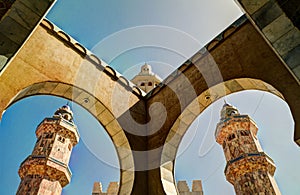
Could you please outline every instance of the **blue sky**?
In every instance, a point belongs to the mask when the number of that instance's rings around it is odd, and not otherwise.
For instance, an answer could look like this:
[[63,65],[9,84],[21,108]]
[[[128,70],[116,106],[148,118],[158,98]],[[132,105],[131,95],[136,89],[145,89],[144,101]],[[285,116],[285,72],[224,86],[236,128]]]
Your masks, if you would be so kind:
[[[100,57],[121,73],[130,78],[139,71],[140,66],[146,62],[152,65],[155,72],[163,78],[235,20],[240,16],[241,12],[233,1],[215,0],[211,1],[191,0],[187,4],[180,0],[148,1],[133,0],[121,1],[90,0],[86,1],[58,0],[48,15],[47,18]],[[231,95],[226,98],[228,102],[234,105],[243,113],[250,114],[258,125],[261,144],[266,153],[274,160],[277,166],[275,177],[283,194],[300,194],[298,184],[300,180],[300,171],[297,165],[300,161],[299,148],[293,141],[293,128],[294,124],[287,104],[275,96],[262,92],[249,91]],[[51,116],[56,109],[67,102],[63,99],[47,96],[35,96],[17,102],[6,111],[2,119],[0,129],[1,158],[0,165],[0,194],[15,194],[17,188],[20,181],[17,172],[19,165],[31,152],[35,143],[35,129],[44,117]],[[202,179],[205,194],[234,194],[232,186],[225,181],[223,172],[225,165],[225,160],[221,147],[214,142],[213,134],[219,118],[219,111],[223,103],[222,99],[207,109],[190,128],[182,141],[176,162],[175,178],[179,180],[186,180],[190,182],[194,179]],[[119,174],[117,157],[110,139],[96,120],[88,113],[78,105],[72,104],[75,120],[82,139],[73,151],[70,164],[73,175],[72,182],[63,190],[63,194],[75,195],[90,194],[94,181],[101,181],[105,189],[109,181],[119,181]]]

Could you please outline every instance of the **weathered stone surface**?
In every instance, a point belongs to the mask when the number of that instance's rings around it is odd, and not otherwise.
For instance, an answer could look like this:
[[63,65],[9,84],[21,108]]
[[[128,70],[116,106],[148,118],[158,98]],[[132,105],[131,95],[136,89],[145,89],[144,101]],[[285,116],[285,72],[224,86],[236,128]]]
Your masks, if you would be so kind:
[[268,0],[241,0],[239,1],[245,10],[251,14],[252,14],[258,10],[267,3],[270,1]]
[[[52,194],[57,195],[61,194],[62,188],[70,182],[71,174],[68,165],[73,147],[79,142],[79,138],[76,126],[72,121],[72,111],[66,109],[63,107],[57,110],[52,118],[45,118],[36,130],[37,141],[33,150],[32,154],[27,157],[21,164],[18,172],[21,180],[17,193],[18,195],[29,194]],[[56,114],[60,112],[60,115]],[[68,125],[64,125],[66,122]]]
[[[52,0],[48,1],[49,0],[36,0],[30,1],[26,0],[22,1],[21,0],[17,0],[13,2],[12,1],[2,4],[6,6],[4,9],[4,14],[2,11],[0,14],[0,55],[4,55],[8,57],[13,56],[25,41],[32,31],[36,26],[41,19],[41,18],[47,11],[53,2]],[[33,12],[34,9],[37,13]]]
[[263,27],[262,31],[264,34],[269,40],[272,44],[274,42],[286,33],[293,29],[293,25],[288,17],[287,19],[286,14],[283,14],[277,18],[264,28]]
[[188,186],[186,181],[178,181],[177,183],[177,187],[179,192],[189,192],[190,191],[189,186]]
[[298,65],[298,66],[292,69],[297,78],[300,79],[300,65]]
[[[290,107],[295,121],[295,140],[300,143],[299,123],[300,117],[300,99],[299,80],[295,80],[282,61],[278,57],[270,46],[250,22],[246,21],[230,29],[230,36],[226,36],[220,41],[215,41],[213,46],[200,51],[170,76],[165,84],[160,86],[145,97],[139,96],[130,89],[123,80],[119,81],[113,70],[91,62],[90,58],[84,59],[85,49],[80,49],[66,37],[60,40],[57,30],[52,29],[51,25],[42,25],[37,28],[15,57],[1,73],[0,82],[0,111],[4,110],[10,102],[26,96],[44,93],[51,95],[55,95],[74,100],[92,113],[106,129],[116,147],[120,161],[121,169],[130,171],[120,173],[131,175],[120,182],[120,194],[142,194],[145,188],[151,194],[174,193],[175,185],[170,179],[173,173],[169,171],[166,180],[162,181],[161,176],[160,162],[167,163],[174,160],[181,139],[188,127],[203,110],[219,98],[234,92],[247,89],[255,89],[268,91],[286,100]],[[268,28],[282,14],[273,1],[242,1],[250,6],[260,26]],[[278,48],[285,48],[284,58],[292,63],[297,76],[298,74],[297,58],[292,57],[293,48],[288,45],[283,46]],[[27,0],[22,3],[31,9],[46,6],[45,1],[31,1]],[[283,32],[283,27],[274,23],[272,30]],[[6,51],[5,56],[14,54],[13,50],[0,48],[0,51]],[[153,157],[144,152],[157,149]],[[157,110],[150,106],[155,104],[162,105]],[[0,45],[8,46],[7,42],[0,40]],[[8,33],[3,31],[3,36],[7,40]],[[290,36],[287,40],[294,40],[296,37]],[[173,164],[166,170],[173,170]],[[161,118],[164,111],[166,118]],[[150,166],[151,170],[144,169]],[[162,124],[157,125],[156,120]],[[91,101],[86,103],[86,98]],[[297,46],[293,41],[293,47]],[[286,22],[283,17],[282,23]],[[21,38],[16,41],[22,42]],[[39,15],[38,11],[33,12]]]
[[300,46],[298,46],[296,47],[292,50],[287,53],[284,57],[284,60],[291,69],[292,69],[300,65]]
[[31,30],[37,23],[40,19],[40,16],[33,12],[32,11],[30,8],[25,5],[24,5],[22,1],[16,1],[13,5],[9,13],[9,15],[12,19],[18,23],[23,27],[29,30]]
[[[20,24],[10,17],[6,17],[1,21],[0,26],[1,26],[0,30],[0,33],[4,35],[6,37],[12,42],[19,45],[20,46],[25,40],[31,31],[24,27]],[[4,42],[1,37],[0,41],[3,42]],[[13,53],[12,51],[11,53]]]
[[283,12],[279,6],[276,2],[277,1],[270,1],[263,6],[256,12],[251,16],[260,29],[262,29],[269,24],[274,20],[280,16]]
[[217,142],[222,146],[227,163],[225,170],[226,179],[234,186],[237,195],[248,194],[258,194],[262,193],[275,194],[281,195],[274,179],[271,179],[275,171],[275,166],[273,162],[265,153],[261,151],[261,147],[256,135],[258,130],[253,120],[247,115],[241,115],[236,108],[226,103],[222,108],[220,122],[217,124],[215,136]]
[[283,56],[287,54],[290,51],[296,47],[300,45],[300,33],[299,29],[295,28],[292,29],[292,30],[288,32],[275,42],[274,43],[273,45],[281,56]]
[[[8,58],[10,58],[18,48],[19,46],[19,45],[8,38],[7,36],[2,33],[0,33],[0,54]],[[0,71],[2,69],[1,67]]]

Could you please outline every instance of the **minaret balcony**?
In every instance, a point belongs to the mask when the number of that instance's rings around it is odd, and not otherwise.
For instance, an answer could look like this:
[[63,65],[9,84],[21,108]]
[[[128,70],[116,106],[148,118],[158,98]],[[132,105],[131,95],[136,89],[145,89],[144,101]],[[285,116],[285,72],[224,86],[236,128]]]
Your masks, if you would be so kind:
[[250,173],[258,171],[266,171],[270,173],[273,177],[276,167],[273,160],[267,155],[263,152],[259,152],[257,153],[247,153],[240,156],[227,162],[224,172],[228,181],[233,184],[236,179],[237,178],[245,174],[246,173]]
[[21,164],[18,172],[21,179],[22,179],[27,175],[38,175],[42,176],[46,179],[54,180],[59,181],[62,187],[66,186],[69,182],[70,182],[72,174],[68,166],[62,162],[54,158],[41,155],[39,156],[30,155]]

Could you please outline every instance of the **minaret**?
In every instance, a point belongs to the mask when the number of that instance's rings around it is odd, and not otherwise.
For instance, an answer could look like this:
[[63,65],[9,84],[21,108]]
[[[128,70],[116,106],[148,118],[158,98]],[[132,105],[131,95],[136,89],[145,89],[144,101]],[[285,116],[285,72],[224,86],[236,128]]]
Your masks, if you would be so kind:
[[157,86],[161,81],[161,78],[152,72],[152,70],[151,66],[145,63],[141,68],[141,69],[140,73],[135,76],[131,81],[133,83],[139,87],[141,89],[147,93]]
[[254,121],[247,115],[241,115],[236,108],[230,105],[225,102],[225,103],[221,111],[221,117],[220,121],[217,125],[215,133],[215,137],[217,142],[222,145],[227,163],[225,170],[226,179],[233,185],[237,195],[260,194],[273,195],[277,195],[281,194],[278,188],[275,180],[273,176],[276,168],[272,159],[264,153],[257,138],[257,133],[258,129]]
[[34,148],[32,154],[27,157],[21,164],[18,172],[21,179],[17,193],[17,195],[58,195],[62,193],[62,188],[70,182],[71,177],[71,173],[68,165],[72,150],[72,148],[79,142],[79,135],[76,126],[73,121],[73,114],[69,106],[65,105],[58,109],[51,118],[46,118],[37,126],[36,133],[37,140]]

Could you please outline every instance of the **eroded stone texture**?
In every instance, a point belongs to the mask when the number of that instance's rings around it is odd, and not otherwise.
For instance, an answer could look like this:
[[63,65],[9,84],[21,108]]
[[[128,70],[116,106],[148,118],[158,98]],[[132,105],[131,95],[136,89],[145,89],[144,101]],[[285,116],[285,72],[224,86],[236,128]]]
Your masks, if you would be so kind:
[[272,160],[264,153],[256,136],[258,129],[256,125],[248,115],[240,115],[237,109],[226,103],[221,110],[221,119],[217,126],[215,133],[215,137],[217,142],[222,145],[227,163],[225,170],[226,179],[233,185],[237,195],[254,194],[281,194],[274,179],[273,178],[275,170],[275,165]]
[[[106,64],[94,56],[89,54],[87,50],[67,35],[50,23],[45,21],[32,32],[30,25],[35,27],[35,20],[40,19],[50,5],[52,1],[28,0],[23,0],[17,2],[11,10],[11,14],[1,21],[0,27],[0,55],[2,55],[1,66],[8,63],[1,72],[0,83],[0,111],[5,110],[11,102],[31,95],[44,94],[55,95],[73,100],[81,105],[93,114],[106,129],[116,147],[120,161],[122,177],[120,183],[119,194],[143,194],[146,188],[147,194],[175,194],[175,182],[171,180],[176,152],[182,138],[188,127],[201,112],[216,100],[230,93],[247,89],[255,89],[268,91],[286,100],[289,105],[295,121],[295,141],[300,144],[299,112],[300,100],[299,80],[300,70],[297,56],[299,44],[298,29],[291,26],[290,17],[285,15],[274,1],[240,0],[252,20],[257,19],[256,24],[265,30],[266,36],[271,43],[267,43],[253,24],[242,17],[182,65],[164,81],[145,97],[137,90],[133,90],[131,83],[127,81]],[[228,153],[238,156],[248,148],[248,152],[255,150],[254,144],[249,144],[250,139],[241,139],[241,143],[248,144],[248,147],[235,150],[235,145],[240,142],[232,142]],[[49,160],[47,166],[59,170],[63,173],[64,169],[56,165],[53,161]],[[266,158],[263,153],[258,153],[263,163],[273,165]],[[28,162],[36,163],[43,160],[29,157]],[[278,53],[282,54],[284,59],[288,66],[278,58]],[[14,58],[10,58],[18,49],[22,47]],[[291,76],[290,70],[299,78]],[[143,151],[154,151],[147,154]],[[21,18],[17,13],[23,13]],[[28,38],[25,44],[23,38]],[[252,158],[244,156],[245,160]],[[42,154],[49,154],[47,150]],[[55,157],[62,156],[57,153]],[[28,8],[33,11],[29,13]],[[167,165],[158,167],[162,164]]]
[[[48,10],[55,0],[1,0],[0,3],[0,54],[9,58],[14,55],[23,44],[28,37],[44,15]],[[0,67],[1,69],[6,64],[2,64]]]
[[17,193],[19,195],[27,194],[34,195],[42,194],[45,195],[60,195],[63,187],[69,183],[71,178],[71,173],[68,166],[69,161],[73,147],[78,143],[79,139],[77,128],[73,122],[73,116],[72,112],[68,106],[64,106],[57,110],[52,118],[45,118],[36,130],[37,141],[33,150],[32,154],[27,157],[20,166],[19,173],[21,180]]

